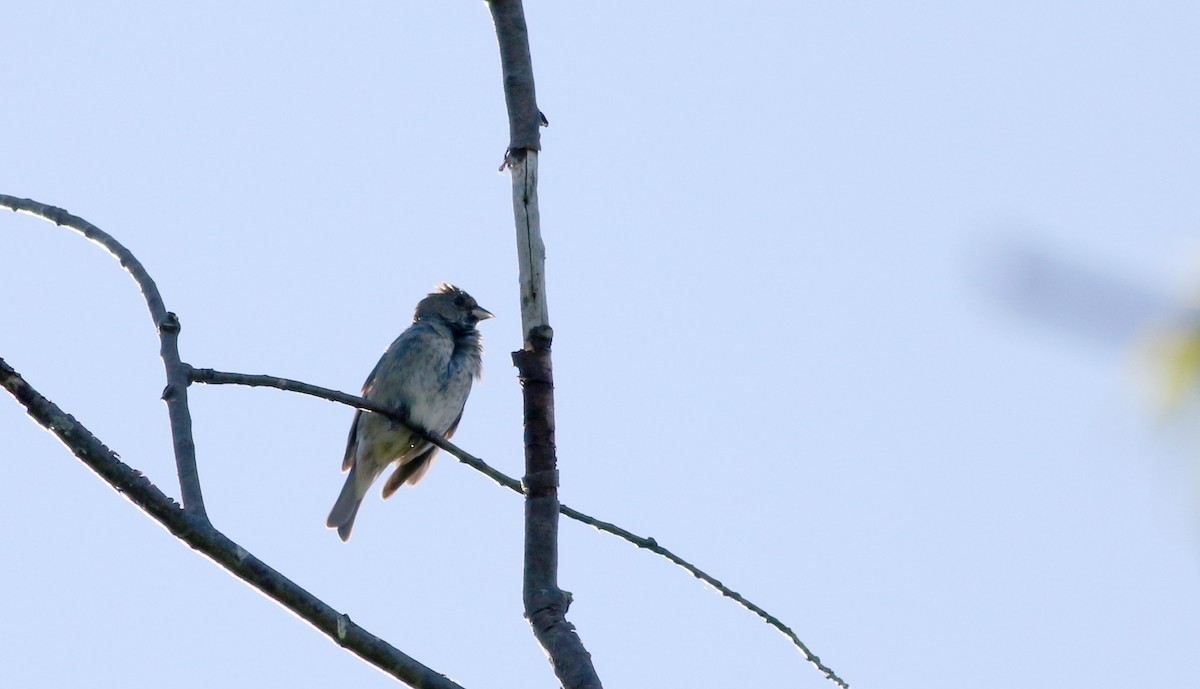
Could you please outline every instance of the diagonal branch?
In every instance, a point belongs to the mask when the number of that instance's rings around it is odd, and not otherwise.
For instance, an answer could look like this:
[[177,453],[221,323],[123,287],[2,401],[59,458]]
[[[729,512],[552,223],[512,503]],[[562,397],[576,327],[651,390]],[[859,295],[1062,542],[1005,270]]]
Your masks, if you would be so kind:
[[187,399],[187,367],[182,364],[178,348],[179,321],[174,313],[167,311],[155,282],[135,256],[117,240],[89,222],[62,209],[31,200],[0,194],[0,206],[31,215],[75,231],[108,251],[135,280],[145,299],[160,340],[160,355],[164,364],[167,382],[163,395],[168,411],[183,504],[188,512],[203,520],[207,520],[196,461],[190,414]]
[[405,425],[424,439],[457,458],[461,462],[481,472],[501,485],[519,493],[523,491],[520,482],[493,468],[482,460],[471,455],[444,438],[412,423],[403,411],[360,397],[294,380],[267,375],[258,375],[223,372],[205,368],[189,368],[189,379],[194,382],[208,384],[234,384],[255,387],[266,387],[313,396],[382,415]]
[[[258,387],[268,387],[312,396],[381,414],[406,425],[427,440],[465,464],[486,475],[500,485],[518,493],[526,492],[521,482],[494,468],[481,459],[470,454],[438,435],[409,424],[402,412],[364,398],[290,379],[267,375],[253,375],[218,371],[211,369],[191,369],[190,377],[194,382],[210,384],[234,384]],[[715,578],[661,545],[653,537],[642,537],[614,524],[597,519],[571,507],[560,503],[558,508],[561,515],[616,536],[634,545],[664,557],[759,617],[786,637],[798,648],[806,661],[810,663],[828,679],[844,689],[849,689],[848,684],[826,665],[808,648],[791,628],[759,606],[725,585]]]
[[785,636],[799,649],[805,660],[811,664],[828,679],[843,689],[849,689],[849,685],[827,666],[808,648],[792,629],[759,606],[669,550],[663,547],[652,537],[642,537],[613,524],[601,521],[565,505],[560,505],[561,513],[565,516],[621,538],[635,545],[664,557],[706,583],[722,594],[758,616]]
[[[282,594],[299,596],[297,605],[317,605],[334,616],[336,612],[254,558],[211,526],[205,513],[195,465],[190,416],[186,401],[186,386],[191,382],[271,387],[313,396],[381,414],[405,424],[404,414],[363,398],[285,378],[221,372],[210,369],[195,369],[180,361],[177,347],[178,319],[165,310],[155,284],[135,257],[120,243],[90,223],[53,206],[0,194],[0,206],[27,213],[74,230],[107,249],[139,283],[155,321],[166,325],[158,328],[169,381],[180,378],[183,386],[170,382],[164,396],[168,405],[185,507],[184,511],[136,471],[122,463],[84,428],[34,391],[0,359],[0,384],[14,394],[35,420],[56,433],[68,448],[102,477],[175,534],[238,576],[260,589],[329,635],[329,630],[262,586],[271,585],[270,577],[261,579],[261,585],[228,563],[248,559],[250,571],[265,572],[287,583],[278,587]],[[759,617],[785,635],[825,677],[844,689],[849,686],[805,646],[793,630],[752,602],[656,542],[558,503],[559,513],[665,557]],[[389,667],[399,665],[388,654],[411,660],[387,644],[346,620],[347,640],[361,632],[363,641],[353,642],[334,636],[335,641],[395,676],[409,681]],[[443,438],[418,427],[409,426],[423,438],[510,490],[524,494],[523,483],[502,473]],[[224,557],[216,557],[188,538],[208,539],[225,551]],[[527,296],[541,305],[528,311],[533,319],[545,318],[545,302],[534,293]],[[28,390],[30,403],[39,400],[46,410],[37,414],[15,390]],[[70,443],[63,432],[88,439],[95,445]],[[412,684],[412,686],[458,686],[434,684]],[[60,432],[60,427],[77,430]],[[529,157],[536,164],[536,153]]]
[[70,451],[103,479],[169,530],[172,534],[309,623],[338,644],[397,679],[419,689],[463,689],[460,685],[420,663],[364,629],[248,552],[212,526],[206,517],[182,509],[142,474],[125,464],[82,425],[36,391],[13,369],[0,358],[0,385],[12,395],[38,424],[54,433]]

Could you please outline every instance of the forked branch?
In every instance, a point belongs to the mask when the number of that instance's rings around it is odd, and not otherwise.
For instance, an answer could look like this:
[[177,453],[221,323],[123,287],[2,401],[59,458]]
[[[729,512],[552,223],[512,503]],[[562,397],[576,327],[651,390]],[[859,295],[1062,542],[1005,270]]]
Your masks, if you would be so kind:
[[77,232],[108,251],[135,280],[145,299],[160,340],[160,354],[165,367],[166,381],[163,398],[167,405],[183,504],[187,512],[201,519],[207,519],[197,467],[190,412],[187,401],[187,368],[181,361],[178,347],[179,321],[174,313],[167,311],[155,282],[133,254],[111,236],[89,222],[62,209],[30,200],[0,194],[0,206],[46,220]]
[[158,489],[149,479],[126,464],[81,424],[40,394],[0,358],[0,385],[12,395],[38,424],[54,433],[73,454],[119,492],[164,526],[175,536],[296,614],[340,645],[380,669],[413,687],[424,689],[463,689],[459,685],[417,661],[361,627],[248,552],[215,528],[206,518],[186,511]]
[[[212,526],[204,512],[198,481],[194,481],[193,509],[182,509],[139,472],[126,465],[81,425],[36,392],[0,358],[0,385],[9,391],[39,424],[56,434],[69,450],[109,483],[182,540],[293,611],[352,652],[415,687],[454,687],[458,686],[365,631],[251,555]],[[293,380],[270,376],[229,373],[192,367],[180,362],[167,368],[183,380],[180,394],[168,397],[169,408],[182,411],[170,417],[177,459],[189,457],[194,468],[186,387],[189,382],[265,386],[315,396],[405,421],[401,414],[363,398]],[[757,615],[786,636],[822,674],[842,688],[849,686],[804,645],[791,629],[757,605],[654,541],[556,502],[557,512],[663,556]],[[71,229],[100,244],[120,261],[141,287],[153,315],[162,315],[160,322],[174,322],[174,315],[166,312],[154,283],[137,259],[117,241],[88,222],[58,208],[27,199],[0,195],[0,206],[27,213]],[[427,440],[510,490],[520,493],[555,482],[557,474],[526,475],[526,486],[436,435],[415,427]],[[178,362],[176,330],[168,327],[162,350],[173,351]],[[180,433],[186,435],[186,443],[179,442]],[[549,335],[548,329],[533,331]]]

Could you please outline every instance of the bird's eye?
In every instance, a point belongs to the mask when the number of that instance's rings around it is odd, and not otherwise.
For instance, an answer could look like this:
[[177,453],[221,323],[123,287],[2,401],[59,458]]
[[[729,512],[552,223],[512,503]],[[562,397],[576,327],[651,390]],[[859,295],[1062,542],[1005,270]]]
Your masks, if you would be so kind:
[[464,297],[460,295],[454,298],[453,303],[456,306],[461,307],[465,305],[466,301]]

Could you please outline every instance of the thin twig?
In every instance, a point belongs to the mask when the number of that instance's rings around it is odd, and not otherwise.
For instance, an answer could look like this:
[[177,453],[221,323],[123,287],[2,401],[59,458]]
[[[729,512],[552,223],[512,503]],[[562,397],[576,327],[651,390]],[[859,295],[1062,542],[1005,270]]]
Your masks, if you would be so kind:
[[[212,384],[232,384],[268,387],[312,396],[381,414],[408,426],[427,440],[455,457],[461,462],[481,472],[499,484],[518,493],[523,493],[521,482],[493,468],[483,460],[468,453],[438,435],[410,424],[403,413],[367,399],[290,379],[266,375],[254,375],[224,372],[208,369],[192,369],[191,378],[194,382]],[[661,555],[743,607],[754,613],[789,639],[809,662],[828,679],[844,689],[850,689],[847,684],[800,640],[796,633],[777,618],[694,565],[658,544],[654,538],[640,536],[613,524],[600,520],[560,503],[559,510],[562,515],[618,537],[636,546]]]
[[335,642],[395,678],[420,689],[463,689],[459,685],[417,661],[361,627],[251,554],[213,527],[206,518],[182,509],[142,474],[125,464],[82,425],[36,391],[13,369],[0,358],[0,385],[12,395],[38,424],[54,433],[69,450],[115,489],[164,526],[175,536],[308,622]]
[[366,411],[375,412],[405,425],[427,441],[435,445],[500,484],[518,493],[522,492],[520,482],[495,469],[482,460],[471,455],[443,437],[413,424],[401,410],[385,406],[364,398],[294,380],[272,376],[223,372],[212,369],[189,367],[189,379],[194,382],[214,385],[231,384],[259,387],[267,387],[304,394],[351,406]]
[[669,550],[661,546],[651,537],[641,537],[613,524],[601,521],[567,506],[563,505],[561,511],[563,515],[619,537],[639,547],[661,555],[711,586],[719,592],[754,613],[783,634],[798,648],[806,660],[810,663],[828,679],[844,689],[849,689],[848,685],[827,666],[798,638],[794,631],[766,611]]
[[[409,426],[423,438],[510,490],[524,494],[521,482],[497,470],[438,435],[407,423],[403,413],[354,395],[279,377],[219,372],[211,369],[195,369],[180,361],[177,346],[178,321],[174,314],[166,311],[156,286],[138,260],[119,242],[90,223],[59,208],[33,201],[0,194],[0,206],[37,217],[73,230],[102,246],[113,255],[138,283],[158,328],[169,385],[163,394],[168,406],[185,512],[136,471],[121,462],[80,425],[35,392],[29,390],[55,413],[49,419],[60,419],[96,444],[88,451],[105,461],[116,462],[103,471],[86,458],[49,421],[42,424],[56,433],[73,452],[119,491],[127,494],[142,508],[203,553],[207,550],[190,540],[188,534],[200,534],[202,525],[213,532],[214,547],[223,547],[227,541],[235,561],[244,556],[253,570],[275,575],[320,606],[326,605],[251,556],[212,527],[205,512],[196,466],[186,388],[190,382],[263,386],[305,394],[388,416]],[[759,617],[785,635],[823,675],[844,689],[849,689],[847,684],[818,659],[788,626],[703,571],[648,538],[641,537],[615,525],[594,518],[560,503],[559,513],[665,557]],[[341,644],[393,675],[396,674],[365,654],[376,643],[408,658],[381,640],[361,630],[368,637],[361,651],[334,637]],[[268,590],[267,594],[328,634],[326,629]],[[244,576],[222,559],[213,555],[213,559],[256,587],[268,585]],[[25,382],[0,360],[0,377],[10,375],[23,386]],[[174,526],[165,521],[169,504]],[[134,498],[143,490],[151,491],[138,500]],[[352,632],[359,628],[346,620]],[[30,415],[41,422],[31,409]]]
[[0,194],[0,207],[6,207],[16,212],[25,213],[73,230],[102,247],[113,256],[137,283],[145,299],[160,340],[160,355],[164,364],[167,383],[162,396],[167,405],[175,457],[184,507],[190,513],[202,519],[207,519],[197,467],[190,412],[187,399],[187,368],[181,361],[178,347],[179,321],[174,313],[167,311],[155,282],[135,256],[117,240],[89,222],[62,209],[35,201]]

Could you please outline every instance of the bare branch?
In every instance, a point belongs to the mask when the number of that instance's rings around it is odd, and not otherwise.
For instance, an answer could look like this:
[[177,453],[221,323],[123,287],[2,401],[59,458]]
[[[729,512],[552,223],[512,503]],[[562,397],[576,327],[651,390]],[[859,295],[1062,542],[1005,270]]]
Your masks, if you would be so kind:
[[145,299],[160,340],[160,355],[164,364],[167,383],[162,396],[167,405],[174,450],[183,503],[188,512],[202,519],[207,519],[197,467],[190,412],[187,400],[187,368],[181,361],[178,348],[179,321],[175,314],[166,310],[156,284],[137,258],[118,241],[92,224],[59,208],[34,201],[0,194],[0,206],[31,215],[75,231],[107,250],[136,281]]
[[[256,375],[222,372],[211,369],[193,369],[191,377],[194,382],[210,384],[233,384],[267,387],[309,395],[384,415],[407,425],[428,441],[436,445],[463,463],[483,473],[500,485],[520,494],[524,492],[521,482],[493,468],[483,460],[470,454],[438,435],[409,423],[402,412],[360,397],[290,379],[266,375]],[[844,689],[849,689],[849,685],[811,651],[791,628],[762,608],[696,566],[661,545],[653,537],[642,537],[614,524],[600,520],[560,502],[558,509],[562,515],[618,537],[636,546],[653,552],[671,561],[722,594],[758,616],[789,639],[809,662],[828,679]]]
[[641,537],[613,524],[601,521],[562,504],[560,508],[563,515],[619,537],[639,547],[658,554],[676,564],[748,610],[754,613],[789,639],[800,651],[806,660],[810,663],[828,679],[844,689],[849,689],[849,685],[834,673],[832,669],[822,663],[819,657],[812,653],[799,638],[794,631],[768,612],[669,550],[659,545],[653,537]]
[[36,391],[13,369],[0,358],[0,385],[14,397],[37,423],[55,434],[71,452],[108,483],[169,530],[175,536],[308,622],[335,642],[393,677],[419,689],[463,689],[459,685],[415,660],[351,621],[347,615],[340,613],[252,555],[212,526],[206,517],[182,509],[142,474],[125,464],[82,425]]
[[598,689],[602,686],[586,649],[566,615],[571,596],[558,587],[558,475],[554,441],[554,416],[551,349],[552,331],[549,323],[544,271],[545,251],[541,236],[537,189],[537,151],[540,147],[540,127],[544,120],[537,107],[527,28],[521,0],[490,0],[488,4],[494,20],[501,58],[504,90],[510,126],[510,142],[505,161],[511,173],[520,280],[520,297],[524,348],[512,354],[523,388],[525,428],[525,559],[523,593],[526,617],[565,689]]
[[509,154],[520,159],[527,150],[535,151],[540,149],[540,126],[544,120],[537,106],[527,28],[521,0],[490,0],[488,4],[492,15],[498,39],[501,58],[504,92],[510,127]]
[[392,408],[364,398],[290,379],[266,375],[257,375],[223,372],[210,369],[200,369],[190,368],[189,375],[190,381],[207,384],[233,384],[257,387],[269,387],[309,395],[380,414],[405,425],[426,440],[502,485],[518,493],[522,492],[520,482],[495,469],[482,460],[466,452],[441,436],[413,424],[402,410]]
[[[409,424],[402,412],[360,397],[294,380],[267,375],[253,375],[215,371],[211,369],[192,369],[191,378],[195,382],[211,384],[233,384],[268,387],[309,395],[368,411],[382,414],[407,425],[423,437],[467,465],[481,472],[502,486],[523,494],[530,488],[492,467],[483,460],[470,454],[438,435]],[[600,520],[559,502],[558,509],[562,515],[620,538],[636,546],[653,552],[673,562],[720,593],[758,616],[785,636],[797,647],[807,661],[814,665],[825,677],[844,689],[849,689],[847,683],[841,679],[802,642],[794,631],[774,616],[715,578],[661,545],[653,537],[642,537],[614,524]]]
[[[112,237],[90,223],[59,208],[33,201],[0,194],[0,206],[26,213],[76,231],[106,249],[130,273],[141,289],[160,333],[161,350],[169,381],[164,397],[168,404],[185,512],[140,473],[124,464],[79,424],[29,388],[0,358],[0,376],[15,381],[10,391],[29,407],[14,390],[25,389],[55,412],[42,418],[30,410],[30,415],[59,436],[71,451],[113,486],[170,529],[177,536],[206,553],[184,533],[200,538],[204,527],[211,531],[218,548],[227,545],[234,558],[244,557],[264,571],[279,578],[320,605],[324,605],[243,550],[212,527],[205,512],[196,467],[186,389],[190,382],[263,386],[310,395],[387,416],[409,426],[428,441],[512,491],[525,494],[523,483],[497,470],[438,435],[408,423],[403,413],[357,396],[285,378],[195,369],[180,361],[177,347],[178,319],[164,307],[155,283],[132,253]],[[789,627],[752,602],[656,542],[556,502],[559,513],[665,557],[759,617],[785,635],[822,674],[841,687],[849,687],[807,647]],[[524,215],[529,237],[536,237],[536,250],[527,254],[531,277],[522,280],[523,310],[523,323],[546,324],[543,271],[532,277],[532,268],[541,269],[545,257],[536,218],[536,153],[514,166],[514,207],[518,209],[518,220]],[[95,442],[92,455],[110,456],[113,462],[106,471],[96,466],[52,424],[41,419],[62,419],[61,428],[77,428],[81,436]],[[392,651],[404,658],[408,657],[363,630],[366,640],[363,649],[378,644]],[[532,217],[526,207],[530,194],[519,193],[516,178],[520,174],[533,197]],[[334,636],[334,640],[399,678],[396,673]],[[271,596],[329,635],[329,631],[269,591]],[[251,584],[262,587],[210,553],[214,560]],[[545,334],[550,335],[549,327],[525,331]],[[149,491],[148,497],[138,500],[139,491]],[[169,517],[177,522],[175,528],[163,520]],[[527,485],[539,482],[526,476]],[[182,386],[171,381],[181,376]],[[563,593],[564,605],[570,597]]]
[[513,360],[518,369],[523,392],[525,416],[525,436],[526,540],[523,595],[526,615],[541,646],[545,649],[557,676],[566,689],[600,688],[601,684],[587,651],[571,623],[565,618],[572,596],[558,587],[558,518],[561,508],[557,493],[558,477],[555,454],[553,388],[550,349],[549,327],[540,327],[526,340],[533,346],[513,353]]
[[538,153],[530,150],[524,158],[510,161],[509,166],[513,189],[513,204],[518,254],[522,327],[525,349],[531,349],[531,336],[536,328],[549,328],[549,321],[545,277],[545,248],[540,229],[540,216],[537,194],[538,166]]

